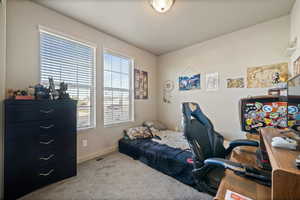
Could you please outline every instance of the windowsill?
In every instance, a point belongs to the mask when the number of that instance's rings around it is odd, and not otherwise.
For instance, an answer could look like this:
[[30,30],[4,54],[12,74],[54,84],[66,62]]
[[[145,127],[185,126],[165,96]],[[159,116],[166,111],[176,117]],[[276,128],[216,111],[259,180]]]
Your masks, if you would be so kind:
[[135,122],[135,120],[131,120],[129,121],[116,123],[105,125],[104,124],[104,128],[110,128],[123,126],[130,125],[130,124]]
[[94,129],[97,127],[95,126],[91,126],[87,127],[77,128],[77,133],[90,130],[90,129]]

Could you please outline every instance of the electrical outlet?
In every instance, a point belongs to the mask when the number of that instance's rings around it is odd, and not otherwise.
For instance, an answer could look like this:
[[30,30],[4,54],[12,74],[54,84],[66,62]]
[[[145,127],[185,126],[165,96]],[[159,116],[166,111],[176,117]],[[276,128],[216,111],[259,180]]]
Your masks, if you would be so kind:
[[85,138],[83,141],[82,139],[82,145],[83,147],[87,147],[88,146],[88,142]]

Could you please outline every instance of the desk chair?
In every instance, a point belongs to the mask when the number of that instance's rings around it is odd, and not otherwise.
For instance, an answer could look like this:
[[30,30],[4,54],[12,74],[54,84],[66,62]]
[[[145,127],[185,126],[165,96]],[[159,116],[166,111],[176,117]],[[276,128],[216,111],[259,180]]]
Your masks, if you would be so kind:
[[225,169],[229,169],[233,171],[237,174],[254,180],[260,183],[268,185],[270,182],[270,178],[269,174],[263,174],[258,170],[248,166],[239,163],[235,163],[225,159],[235,147],[242,146],[253,146],[258,147],[260,143],[250,140],[235,140],[230,143],[227,149],[223,146],[224,139],[222,135],[215,131],[212,123],[202,111],[197,103],[186,102],[182,104],[182,108],[184,120],[184,134],[190,146],[193,157],[193,164],[194,168],[193,172],[193,176],[197,185],[197,189],[202,192],[206,192],[210,194],[215,195],[224,173]]

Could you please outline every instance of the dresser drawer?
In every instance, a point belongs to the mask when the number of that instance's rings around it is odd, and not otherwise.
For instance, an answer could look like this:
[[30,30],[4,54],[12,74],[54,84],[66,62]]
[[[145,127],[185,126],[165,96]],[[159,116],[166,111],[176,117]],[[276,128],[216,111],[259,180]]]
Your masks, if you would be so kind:
[[[5,135],[5,141],[9,142],[14,141],[18,141],[18,143],[27,143],[28,147],[32,147],[33,144],[36,148],[37,147],[40,141],[45,142],[49,139],[45,136],[47,136],[50,138],[54,138],[57,133],[56,128],[58,125],[57,126],[57,122],[51,121],[42,121],[38,122],[26,122],[10,124],[5,127],[6,130]],[[50,129],[44,129],[45,127]]]
[[74,120],[74,117],[76,117],[76,113],[73,113],[77,110],[73,107],[77,106],[74,104],[66,104],[62,103],[56,104],[51,104],[35,103],[37,104],[26,105],[28,104],[22,105],[7,105],[5,110],[6,114],[6,119],[5,119],[7,123],[12,123],[30,121],[36,121],[45,120],[49,119]]
[[40,151],[37,156],[38,164],[39,167],[41,167],[49,165],[49,164],[57,162],[57,160],[58,152],[54,149],[49,149],[47,150],[43,149],[45,150],[40,150]]
[[40,166],[38,170],[37,171],[36,177],[38,185],[40,186],[44,186],[55,182],[59,180],[59,178],[57,172],[57,163],[55,162],[51,163],[47,164],[49,165]]

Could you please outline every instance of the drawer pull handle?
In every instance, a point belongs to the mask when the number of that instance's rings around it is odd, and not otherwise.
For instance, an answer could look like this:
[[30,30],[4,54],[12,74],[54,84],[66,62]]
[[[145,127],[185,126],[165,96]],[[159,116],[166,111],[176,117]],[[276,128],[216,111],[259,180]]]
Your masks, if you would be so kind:
[[53,156],[54,158],[54,154],[52,154],[47,157],[41,157],[40,160],[45,160],[46,161],[52,158]]
[[52,143],[53,142],[54,142],[53,138],[52,140],[50,140],[46,142],[40,142],[40,144],[42,144],[47,145]]
[[55,109],[51,109],[49,110],[40,110],[41,113],[48,114],[53,112],[54,110]]
[[49,129],[54,127],[54,125],[52,124],[48,126],[40,126],[40,128],[45,129]]
[[40,176],[47,176],[51,175],[54,170],[55,169],[51,169],[48,173],[39,173]]

